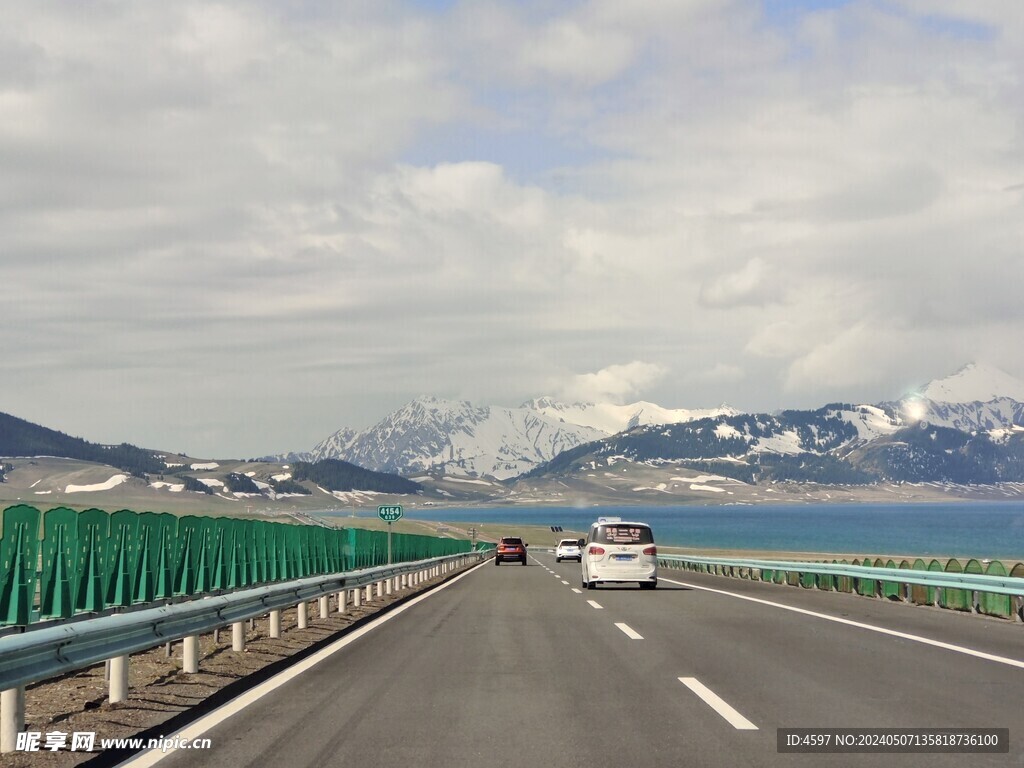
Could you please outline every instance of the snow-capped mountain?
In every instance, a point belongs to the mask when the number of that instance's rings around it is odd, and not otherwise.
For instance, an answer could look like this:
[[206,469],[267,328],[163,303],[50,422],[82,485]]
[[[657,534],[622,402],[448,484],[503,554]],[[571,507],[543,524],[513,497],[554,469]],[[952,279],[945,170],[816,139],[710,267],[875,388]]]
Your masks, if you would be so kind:
[[1024,384],[1000,370],[971,365],[946,378],[928,383],[920,392],[955,400],[937,401],[916,392],[899,401],[874,405],[831,404],[815,410],[788,410],[775,414],[722,415],[678,424],[641,427],[571,451],[532,471],[528,477],[596,477],[624,460],[639,465],[711,472],[745,482],[788,481],[858,485],[882,480],[967,483],[1024,482],[1024,403],[1003,394],[1024,395]]
[[525,402],[521,407],[536,411],[566,423],[589,427],[610,435],[640,426],[677,423],[724,415],[737,415],[739,411],[725,404],[709,409],[667,409],[655,404],[643,401],[627,405],[620,405],[609,403],[585,403],[563,404],[548,396]]
[[950,376],[929,382],[921,390],[921,396],[934,402],[955,403],[989,402],[995,400],[1011,399],[1020,402],[1024,402],[1024,382],[993,366],[975,363],[969,363]]
[[933,381],[900,400],[876,404],[834,404],[812,411],[785,411],[775,415],[742,413],[726,405],[710,409],[669,409],[644,401],[623,405],[608,403],[562,403],[548,396],[527,401],[519,407],[477,406],[468,402],[421,397],[394,412],[375,425],[360,432],[344,428],[313,448],[310,459],[339,458],[369,469],[412,476],[422,472],[442,473],[450,477],[508,479],[537,469],[564,452],[601,439],[622,446],[625,453],[646,460],[669,459],[746,461],[750,456],[827,456],[838,461],[870,445],[895,441],[907,427],[947,427],[969,435],[982,435],[994,441],[1006,440],[1024,430],[1024,383],[998,369],[973,363],[947,377]]
[[948,377],[929,382],[916,393],[906,396],[899,405],[905,419],[953,428],[965,432],[987,432],[998,438],[1016,426],[1024,425],[1024,383],[994,366],[970,363]]
[[566,450],[638,425],[673,423],[720,413],[733,414],[735,410],[725,406],[709,411],[672,410],[644,402],[621,406],[609,404],[562,404],[550,398],[532,400],[520,407],[477,406],[465,401],[453,401],[430,397],[421,397],[390,414],[374,426],[359,432],[344,428],[312,449],[311,459],[339,458],[373,470],[413,475],[419,472],[440,472],[452,476],[510,478],[528,471]]

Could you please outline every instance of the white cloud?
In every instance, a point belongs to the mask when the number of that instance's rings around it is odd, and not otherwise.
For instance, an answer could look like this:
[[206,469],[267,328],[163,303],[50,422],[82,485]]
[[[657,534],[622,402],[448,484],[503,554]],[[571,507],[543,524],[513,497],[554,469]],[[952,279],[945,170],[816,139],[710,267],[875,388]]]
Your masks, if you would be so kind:
[[[585,399],[647,397],[678,408],[729,401],[750,409],[819,404],[841,391],[858,400],[890,395],[891,383],[940,376],[979,356],[1020,376],[1024,222],[1023,19],[1006,2],[852,2],[771,22],[757,3],[595,0],[559,6],[473,2],[437,12],[384,0],[343,9],[233,3],[103,4],[74,13],[31,2],[8,3],[0,39],[0,276],[5,296],[3,409],[95,440],[135,442],[212,456],[307,448],[338,425],[364,426],[413,396],[425,393],[512,404],[562,385]],[[155,419],[169,401],[183,404],[182,419]],[[281,409],[300,392],[308,410]],[[609,360],[638,360],[582,375]]]
[[640,361],[633,361],[627,364],[615,364],[593,373],[581,374],[574,377],[565,391],[566,399],[591,402],[601,402],[608,401],[620,404],[642,392],[646,388],[663,378],[668,372],[661,366]]
[[727,307],[750,303],[760,303],[774,294],[774,285],[769,282],[769,269],[763,259],[756,257],[749,261],[738,271],[722,275],[706,283],[701,287],[700,298],[705,305],[713,307]]

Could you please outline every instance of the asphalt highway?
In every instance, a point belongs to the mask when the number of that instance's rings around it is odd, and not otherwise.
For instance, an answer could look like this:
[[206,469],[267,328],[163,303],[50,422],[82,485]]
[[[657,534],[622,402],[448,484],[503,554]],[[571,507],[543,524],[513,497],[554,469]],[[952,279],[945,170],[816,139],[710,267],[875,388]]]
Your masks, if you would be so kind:
[[[211,739],[212,749],[143,755],[135,764],[176,768],[266,766],[317,768],[324,766],[473,766],[498,764],[643,768],[647,766],[1024,766],[1024,628],[1014,623],[845,595],[662,569],[658,590],[642,591],[634,585],[582,590],[578,563],[556,563],[550,552],[532,552],[528,566],[485,563],[391,614],[309,668],[268,691],[253,690],[250,703],[214,725],[198,721],[188,734]],[[778,753],[779,728],[1009,728],[1009,754]]]

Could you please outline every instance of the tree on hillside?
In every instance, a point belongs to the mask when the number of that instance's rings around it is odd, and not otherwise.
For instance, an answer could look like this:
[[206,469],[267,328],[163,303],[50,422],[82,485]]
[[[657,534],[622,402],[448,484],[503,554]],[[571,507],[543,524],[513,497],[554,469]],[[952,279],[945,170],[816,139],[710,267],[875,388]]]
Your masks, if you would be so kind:
[[314,463],[302,462],[295,463],[292,470],[293,480],[298,481],[309,480],[330,491],[345,491],[358,490],[408,494],[419,492],[423,488],[420,484],[392,474],[371,471],[347,462],[335,459],[325,459]]

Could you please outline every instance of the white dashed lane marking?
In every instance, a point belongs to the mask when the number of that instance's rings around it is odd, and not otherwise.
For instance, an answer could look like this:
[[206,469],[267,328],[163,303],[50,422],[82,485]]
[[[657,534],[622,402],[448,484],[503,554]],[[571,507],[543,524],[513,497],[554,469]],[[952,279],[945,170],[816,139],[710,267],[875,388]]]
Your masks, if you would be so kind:
[[758,730],[757,726],[748,720],[716,694],[694,677],[679,677],[678,679],[735,728],[739,730]]
[[643,636],[638,633],[626,624],[624,623],[617,623],[614,625],[618,628],[631,639],[638,640],[644,639]]
[[593,600],[587,600],[588,604],[592,606],[593,608],[598,609],[603,609],[603,606],[602,606],[595,601]]

